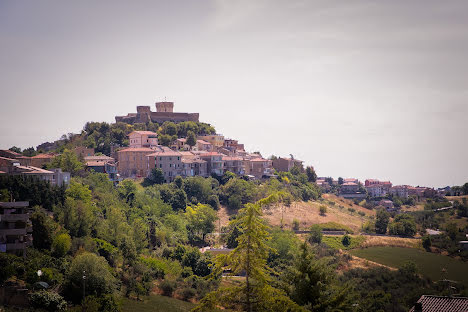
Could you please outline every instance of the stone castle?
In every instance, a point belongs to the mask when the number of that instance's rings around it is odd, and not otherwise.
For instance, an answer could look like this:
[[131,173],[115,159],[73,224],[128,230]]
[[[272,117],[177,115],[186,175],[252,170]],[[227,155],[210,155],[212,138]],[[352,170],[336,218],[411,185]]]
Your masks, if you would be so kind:
[[167,121],[178,123],[179,122],[190,121],[199,122],[199,113],[173,113],[174,103],[172,102],[156,102],[156,112],[152,112],[149,106],[137,106],[137,113],[130,113],[125,116],[116,116],[115,118],[116,122],[123,122],[132,124],[135,123],[146,123],[150,121],[156,123],[161,124]]

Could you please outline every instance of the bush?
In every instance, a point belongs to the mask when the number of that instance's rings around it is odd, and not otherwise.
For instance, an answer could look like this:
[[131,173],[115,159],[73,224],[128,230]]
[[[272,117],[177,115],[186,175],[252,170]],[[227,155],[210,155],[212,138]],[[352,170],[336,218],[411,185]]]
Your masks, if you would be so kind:
[[42,291],[35,292],[30,295],[30,302],[33,308],[37,308],[44,309],[48,311],[64,311],[67,305],[65,300],[58,293],[41,290]]
[[186,287],[187,288],[182,289],[181,294],[182,299],[186,301],[188,301],[193,298],[196,294],[196,290],[195,289]]
[[300,224],[298,220],[296,219],[294,219],[292,223],[292,227],[294,231],[298,231],[300,227]]
[[318,225],[314,225],[310,228],[310,232],[308,240],[309,240],[309,243],[315,243],[320,244],[322,240],[322,230],[320,226]]
[[55,237],[53,241],[52,246],[53,254],[57,257],[62,257],[66,255],[69,251],[72,243],[71,238],[68,234],[64,233]]
[[324,216],[325,215],[327,211],[327,207],[323,205],[321,205],[319,209],[320,211],[320,215]]
[[423,248],[424,248],[428,251],[429,251],[432,244],[432,243],[431,239],[429,235],[427,235],[422,237],[422,244]]
[[348,208],[348,211],[352,213],[354,213],[356,210],[353,208]]
[[172,296],[173,293],[176,287],[176,285],[174,281],[167,280],[163,280],[159,285],[159,287],[161,290],[163,295],[166,296]]
[[342,240],[342,244],[346,247],[348,247],[351,243],[351,238],[350,236],[346,234],[346,235],[343,236]]

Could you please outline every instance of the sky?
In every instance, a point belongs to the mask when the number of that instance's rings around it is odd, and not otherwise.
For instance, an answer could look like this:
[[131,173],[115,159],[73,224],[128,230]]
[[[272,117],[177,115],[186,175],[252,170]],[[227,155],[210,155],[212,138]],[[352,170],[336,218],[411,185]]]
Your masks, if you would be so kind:
[[293,156],[314,167],[319,176],[390,179],[394,184],[435,186],[460,185],[468,180],[468,1],[441,1],[422,0],[408,1],[261,0],[165,1],[81,1],[0,0],[0,148],[6,149],[14,145],[24,148],[55,140],[65,133],[79,133],[87,121],[114,121],[115,116],[135,112],[137,105],[150,105],[155,111],[155,102],[166,99],[175,103],[175,112],[200,112],[200,121],[211,123],[226,137],[238,139],[250,151],[260,151],[265,156]]

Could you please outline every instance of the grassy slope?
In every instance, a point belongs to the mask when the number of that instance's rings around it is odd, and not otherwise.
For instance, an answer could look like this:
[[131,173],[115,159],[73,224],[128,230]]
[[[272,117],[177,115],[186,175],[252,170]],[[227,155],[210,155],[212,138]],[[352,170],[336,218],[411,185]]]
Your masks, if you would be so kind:
[[192,303],[191,303],[168,297],[160,295],[154,294],[145,298],[144,301],[138,301],[132,300],[125,298],[123,302],[122,311],[125,312],[184,312],[189,311],[196,306]]
[[[314,224],[332,222],[343,224],[349,227],[355,232],[359,232],[363,222],[367,221],[370,217],[375,215],[375,211],[366,209],[360,206],[356,205],[350,200],[344,199],[331,194],[324,194],[322,201],[298,202],[294,202],[290,207],[278,206],[272,207],[264,212],[265,219],[273,226],[281,226],[281,217],[283,214],[283,223],[286,228],[290,229],[294,219],[299,221],[301,230],[307,229]],[[218,213],[221,222],[221,226],[227,225],[230,213],[225,207],[221,207]],[[319,207],[324,204],[327,208],[327,212],[325,216],[320,215]],[[366,215],[363,217],[358,214],[359,210]],[[354,209],[354,212],[349,211],[348,208]]]
[[[403,262],[410,260],[416,263],[419,269],[421,274],[429,277],[435,281],[445,278],[461,282],[468,286],[468,263],[464,262],[445,256],[431,253],[412,248],[390,247],[371,247],[363,249],[358,249],[350,251],[350,254],[392,267],[399,267],[405,263]],[[442,269],[446,268],[446,274],[442,274]]]

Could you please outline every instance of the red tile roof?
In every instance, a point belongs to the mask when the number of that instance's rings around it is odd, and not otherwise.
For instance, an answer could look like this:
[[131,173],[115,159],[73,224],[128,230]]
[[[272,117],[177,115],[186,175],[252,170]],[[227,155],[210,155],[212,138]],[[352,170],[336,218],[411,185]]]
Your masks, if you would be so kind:
[[249,160],[252,162],[265,162],[269,161],[269,160],[261,158],[256,158]]
[[342,185],[349,186],[355,186],[359,185],[353,182],[345,182],[347,183],[343,183]]
[[229,161],[241,161],[244,160],[240,157],[237,157],[233,156],[235,157],[228,156],[224,156],[222,159],[222,160]]
[[31,158],[38,159],[44,159],[53,158],[57,156],[54,154],[45,154],[41,153],[31,157]]
[[134,131],[129,134],[130,135],[136,133],[136,134],[145,135],[157,135],[157,133],[150,131]]
[[[447,297],[427,295],[423,295],[417,302],[422,309],[418,310],[420,311],[429,312],[468,312],[468,297]],[[418,311],[415,307],[410,308],[410,312],[414,312]]]
[[200,157],[211,156],[220,156],[224,155],[216,152],[209,152],[207,153],[200,154]]
[[197,143],[210,145],[212,144],[208,142],[203,140],[197,140]]
[[117,151],[119,152],[154,152],[154,150],[150,148],[127,148],[125,149]]

